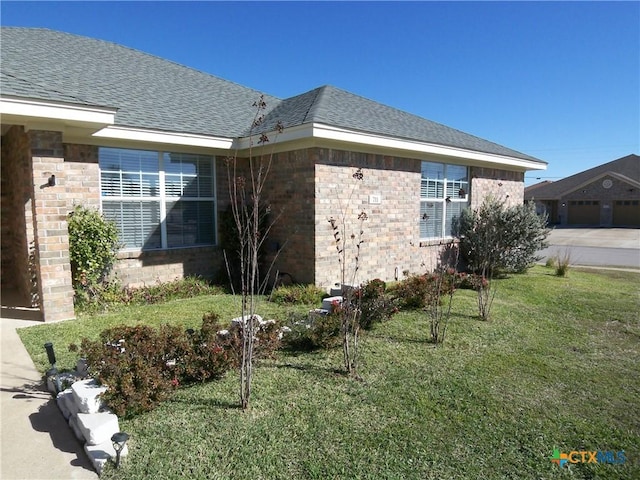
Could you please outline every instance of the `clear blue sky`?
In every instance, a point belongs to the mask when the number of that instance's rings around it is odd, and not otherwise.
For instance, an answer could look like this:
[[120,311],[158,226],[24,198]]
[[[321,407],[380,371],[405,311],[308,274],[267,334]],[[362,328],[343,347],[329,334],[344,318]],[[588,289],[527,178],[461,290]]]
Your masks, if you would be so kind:
[[548,170],[527,173],[527,185],[542,179],[559,179],[632,153],[640,154],[640,2],[441,2],[231,2],[15,2],[1,1],[1,25],[46,27],[105,40],[138,49],[279,97],[288,97],[328,84],[510,147],[549,162]]

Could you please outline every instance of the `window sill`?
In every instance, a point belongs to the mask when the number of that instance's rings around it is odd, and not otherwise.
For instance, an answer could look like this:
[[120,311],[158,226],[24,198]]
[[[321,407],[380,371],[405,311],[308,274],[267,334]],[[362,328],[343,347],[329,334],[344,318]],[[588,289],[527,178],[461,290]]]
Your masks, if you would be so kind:
[[134,259],[139,259],[144,257],[159,256],[170,256],[174,255],[178,256],[185,251],[190,251],[190,252],[206,250],[212,250],[218,248],[216,245],[196,245],[198,246],[180,247],[175,247],[164,249],[154,249],[144,250],[138,249],[122,250],[117,253],[117,260]]
[[448,238],[430,239],[426,239],[420,240],[419,245],[420,247],[424,247],[439,246],[459,243],[459,238],[449,237]]

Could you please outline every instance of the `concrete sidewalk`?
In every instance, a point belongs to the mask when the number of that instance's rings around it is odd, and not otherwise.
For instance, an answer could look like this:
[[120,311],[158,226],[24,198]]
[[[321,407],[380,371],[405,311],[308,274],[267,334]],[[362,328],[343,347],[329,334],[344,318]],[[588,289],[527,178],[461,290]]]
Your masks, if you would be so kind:
[[1,421],[0,444],[0,479],[5,480],[39,479],[46,480],[99,479],[86,455],[83,448],[71,431],[51,395],[42,384],[41,374],[37,371],[15,329],[39,324],[43,322],[24,319],[29,317],[31,311],[2,307],[0,353],[0,417]]

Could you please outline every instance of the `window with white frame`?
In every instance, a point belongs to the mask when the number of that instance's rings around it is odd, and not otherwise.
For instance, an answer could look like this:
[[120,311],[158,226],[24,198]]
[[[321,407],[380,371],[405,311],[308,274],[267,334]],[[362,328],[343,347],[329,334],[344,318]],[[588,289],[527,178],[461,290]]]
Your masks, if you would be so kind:
[[125,249],[158,249],[215,244],[215,177],[213,157],[201,155],[100,147],[99,160],[101,183],[101,203],[103,215],[117,224],[121,241]]
[[429,162],[422,162],[421,169],[420,216],[420,239],[427,239],[443,238],[452,236],[452,226],[461,213],[468,205],[469,191],[468,168],[464,166]]

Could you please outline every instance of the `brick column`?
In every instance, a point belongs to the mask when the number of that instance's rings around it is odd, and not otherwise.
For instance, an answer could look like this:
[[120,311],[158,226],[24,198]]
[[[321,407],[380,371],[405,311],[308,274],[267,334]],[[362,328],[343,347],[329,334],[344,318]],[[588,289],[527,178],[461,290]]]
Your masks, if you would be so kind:
[[[44,321],[53,321],[74,318],[73,297],[69,251],[68,227],[66,219],[69,209],[65,183],[65,176],[62,137],[61,132],[43,131],[29,131],[32,161],[33,189],[33,223],[36,251],[36,269],[41,309]],[[54,187],[48,184],[48,180],[54,174],[56,178]]]

